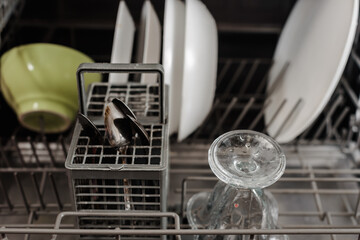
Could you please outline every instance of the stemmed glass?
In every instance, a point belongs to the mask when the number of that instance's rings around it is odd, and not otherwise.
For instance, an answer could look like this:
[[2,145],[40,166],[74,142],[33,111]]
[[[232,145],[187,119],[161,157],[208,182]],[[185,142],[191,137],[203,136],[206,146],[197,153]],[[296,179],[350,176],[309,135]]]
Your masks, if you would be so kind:
[[[278,210],[277,202],[270,192],[262,189],[274,183],[281,177],[285,170],[286,160],[285,156],[279,145],[270,137],[258,132],[246,130],[236,130],[224,134],[217,138],[212,144],[208,153],[208,159],[210,167],[214,173],[219,179],[212,192],[201,192],[192,196],[187,205],[187,216],[190,226],[194,229],[202,228],[213,229],[270,229],[277,228]],[[228,240],[245,239],[250,239],[250,236],[239,236],[229,235],[225,236],[203,235],[198,235],[194,239],[224,239]],[[287,236],[260,235],[258,236],[251,236],[251,239],[287,239]]]

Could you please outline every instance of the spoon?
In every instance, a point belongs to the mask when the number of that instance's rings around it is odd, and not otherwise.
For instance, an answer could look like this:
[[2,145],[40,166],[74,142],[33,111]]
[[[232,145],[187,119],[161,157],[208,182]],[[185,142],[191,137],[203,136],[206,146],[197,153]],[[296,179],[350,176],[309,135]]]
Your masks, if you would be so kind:
[[[141,144],[146,145],[150,144],[149,136],[143,126],[137,120],[135,115],[127,105],[120,100],[116,98],[106,105],[104,117],[105,132],[105,136],[112,147],[117,148],[120,152],[125,147],[129,145],[132,141],[137,132],[137,134],[141,141]],[[78,113],[78,118],[80,123],[85,131],[86,135],[90,136],[92,141],[94,141],[99,144],[104,144],[104,140],[102,136],[97,128],[92,121],[83,114]]]
[[78,117],[79,122],[82,126],[83,130],[85,133],[85,135],[90,137],[90,141],[91,141],[95,144],[99,144],[103,145],[104,142],[101,134],[97,128],[91,120],[81,113],[78,113],[77,119]]

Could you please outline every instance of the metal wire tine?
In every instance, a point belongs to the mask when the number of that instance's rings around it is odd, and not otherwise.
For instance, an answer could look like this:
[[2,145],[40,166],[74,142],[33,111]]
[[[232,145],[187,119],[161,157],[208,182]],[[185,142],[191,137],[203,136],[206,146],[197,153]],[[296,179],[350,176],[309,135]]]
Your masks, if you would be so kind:
[[187,190],[187,178],[185,178],[185,180],[184,178],[182,182],[181,197],[181,204],[180,217],[183,219],[185,216],[185,198]]
[[[330,226],[333,225],[333,222],[331,218],[331,213],[327,212],[326,212],[325,216],[327,220],[327,221]],[[336,240],[335,234],[334,236],[332,233],[331,238],[332,240]]]
[[266,126],[264,127],[263,132],[267,132],[267,130],[271,125],[274,121],[278,115],[279,113],[282,109],[286,103],[287,101],[287,99],[283,99],[279,106],[276,110],[274,114],[271,118]]
[[14,145],[17,153],[18,153],[20,161],[23,167],[27,166],[26,165],[25,162],[23,158],[23,156],[19,147],[16,140],[15,136],[12,136],[11,138]]
[[24,203],[24,205],[28,213],[30,213],[30,209],[29,204],[26,198],[26,197],[22,184],[20,180],[17,172],[15,172],[14,175],[15,180],[18,187]]
[[232,63],[232,59],[227,59],[220,72],[217,79],[218,79],[218,83],[217,85],[219,86],[223,80],[225,76],[225,75],[229,69]]
[[5,188],[5,186],[4,186],[2,181],[0,177],[0,187],[5,200],[8,206],[9,210],[12,210],[13,208],[13,206],[10,200],[8,193]]
[[7,167],[10,167],[11,166],[9,160],[6,155],[4,148],[2,144],[2,140],[0,137],[0,151],[1,157],[4,161],[6,163]]
[[345,107],[335,122],[332,128],[330,129],[328,134],[326,140],[329,140],[335,133],[335,136],[339,135],[337,133],[336,135],[337,129],[347,114],[350,110],[350,108],[349,107]]
[[[325,217],[325,213],[323,208],[320,196],[318,192],[318,186],[316,181],[311,181],[311,185],[313,190],[314,190],[314,195],[316,206],[319,212],[322,213],[320,217],[320,220],[323,221]],[[309,173],[309,174],[311,178],[315,178],[315,175],[311,166],[312,165],[308,165]]]
[[[27,224],[30,225],[32,224],[36,213],[33,211],[31,211],[28,218]],[[24,239],[25,240],[26,240],[30,239],[30,235],[29,234],[25,234]]]
[[63,208],[63,206],[60,199],[58,191],[56,185],[54,177],[52,173],[49,173],[49,176],[52,187],[55,195],[59,210],[62,210]]
[[360,191],[357,198],[357,200],[356,205],[354,213],[354,217],[357,218],[359,209],[360,209]]
[[280,126],[280,127],[277,131],[274,136],[274,138],[277,138],[279,136],[281,132],[284,128],[284,127],[295,113],[297,109],[298,109],[300,105],[303,100],[300,98],[296,103],[294,107],[288,114],[283,122]]
[[237,97],[233,97],[230,103],[228,104],[226,109],[225,112],[217,123],[216,127],[215,128],[212,132],[210,136],[210,139],[213,139],[216,134],[217,134],[219,130],[223,125],[223,123],[226,119],[233,108],[233,106],[237,103],[238,99]]
[[325,128],[327,119],[331,119],[330,118],[333,114],[337,107],[341,104],[343,100],[343,96],[341,95],[339,95],[332,106],[331,107],[326,113],[326,115],[324,119],[321,123],[319,127],[315,133],[311,141],[315,141],[319,137],[321,133],[324,129]]
[[260,63],[260,60],[257,59],[252,65],[249,72],[246,77],[246,78],[243,83],[240,89],[239,95],[240,94],[244,94],[245,90],[247,89],[250,82],[254,75],[257,70]]
[[351,52],[351,56],[354,61],[358,67],[359,69],[360,67],[360,57],[356,54],[355,50],[352,50]]
[[61,145],[62,149],[64,153],[65,158],[66,158],[68,153],[67,150],[64,136],[62,135],[60,135],[60,137],[59,141]]
[[230,80],[230,81],[227,85],[227,87],[224,92],[223,94],[226,95],[230,92],[236,82],[243,71],[247,63],[247,61],[246,60],[242,60],[236,70],[234,74]]
[[350,117],[349,121],[349,125],[348,129],[349,129],[347,138],[347,142],[350,142],[352,139],[353,135],[355,132],[359,132],[359,126],[356,125],[355,114],[351,114]]
[[41,193],[43,194],[46,184],[47,177],[47,173],[44,171],[43,170],[41,177],[42,175],[40,183],[40,193]]
[[210,119],[213,113],[218,107],[218,106],[220,103],[221,102],[219,98],[216,98],[216,99],[211,109],[211,110],[205,119],[203,123],[196,131],[193,135],[190,142],[193,142],[196,138],[197,140],[200,133],[201,133],[207,124],[206,124]]
[[52,153],[52,151],[45,135],[43,135],[42,138],[43,143],[45,146],[49,155],[51,161],[51,165],[54,167],[56,166],[56,162],[54,157]]
[[29,137],[28,135],[27,140],[30,144],[33,154],[34,157],[38,168],[39,166],[40,168],[40,162],[38,156],[36,152],[36,148],[33,141],[32,140],[30,136]]
[[35,173],[33,172],[32,171],[31,175],[33,183],[35,187],[35,191],[39,199],[40,205],[42,209],[45,209],[45,205],[40,191],[39,185],[36,179]]
[[[342,197],[341,197],[347,212],[349,213],[353,213],[354,211],[351,206],[349,202],[348,196],[346,195],[342,195]],[[358,224],[356,218],[353,216],[350,217],[352,224],[356,226]]]
[[269,105],[272,101],[273,100],[270,99],[266,100],[262,109],[261,110],[257,115],[251,124],[248,128],[248,129],[253,130],[257,125],[261,118],[264,114],[265,110]]
[[[121,235],[117,235],[116,238],[116,240],[121,240]],[[118,227],[114,228],[117,230],[120,230],[120,228]]]
[[288,61],[286,62],[285,62],[281,69],[279,73],[276,77],[272,85],[268,88],[269,90],[267,92],[267,96],[270,97],[279,85],[282,80],[284,75],[290,64]]
[[346,140],[346,141],[345,145],[348,146],[349,146],[352,140],[354,133],[353,131],[349,129],[347,132],[347,136],[345,136]]
[[261,80],[255,92],[256,93],[258,94],[259,93],[265,88],[270,72],[274,62],[272,60],[264,76]]
[[344,87],[345,91],[349,96],[353,103],[357,109],[360,109],[360,100],[357,96],[354,91],[350,86],[346,78],[343,76],[340,81]]
[[236,127],[240,124],[240,123],[243,119],[251,107],[254,103],[255,102],[255,98],[253,97],[251,97],[248,102],[245,106],[241,113],[235,121],[231,128],[232,130],[237,128]]

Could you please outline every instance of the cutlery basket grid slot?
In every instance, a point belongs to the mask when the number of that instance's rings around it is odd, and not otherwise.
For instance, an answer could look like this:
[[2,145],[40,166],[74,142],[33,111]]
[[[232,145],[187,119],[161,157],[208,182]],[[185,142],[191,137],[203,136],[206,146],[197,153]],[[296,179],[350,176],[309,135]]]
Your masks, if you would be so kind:
[[115,178],[107,179],[100,179],[91,178],[87,179],[74,179],[76,201],[78,210],[126,210],[126,204],[129,204],[132,210],[155,211],[160,211],[160,189],[159,180],[131,179],[119,179]]
[[130,107],[137,117],[159,117],[161,109],[160,104],[160,92],[158,84],[151,84],[129,83],[126,85],[112,85],[105,83],[96,83],[92,85],[90,90],[91,96],[87,104],[87,112],[89,117],[99,117],[103,116],[105,108],[105,103],[110,102],[113,98],[118,98]]
[[[124,155],[107,144],[103,145],[91,145],[91,139],[85,135],[80,124],[76,124],[73,136],[65,166],[70,172],[74,194],[74,199],[76,210],[124,210],[126,204],[130,204],[130,210],[155,211],[165,211],[166,207],[167,187],[167,138],[166,125],[157,124],[145,125],[144,126],[150,137],[150,146],[141,146],[136,140],[134,145],[129,145]],[[98,126],[102,134],[104,134],[104,126]],[[125,203],[124,196],[129,200]]]
[[[98,168],[104,167],[104,169],[108,169],[112,164],[114,168],[122,164],[124,168],[132,166],[140,166],[140,165],[164,167],[165,160],[162,158],[164,136],[163,125],[157,124],[150,125],[143,125],[150,138],[150,146],[141,146],[138,138],[134,139],[135,144],[128,146],[125,153],[121,153],[112,147],[107,142],[103,145],[95,145],[91,143],[91,139],[85,135],[84,131],[81,131],[77,139],[73,154],[70,161],[71,168],[81,168],[85,166],[89,168],[93,167]],[[100,133],[104,136],[105,131],[104,126],[98,126]]]

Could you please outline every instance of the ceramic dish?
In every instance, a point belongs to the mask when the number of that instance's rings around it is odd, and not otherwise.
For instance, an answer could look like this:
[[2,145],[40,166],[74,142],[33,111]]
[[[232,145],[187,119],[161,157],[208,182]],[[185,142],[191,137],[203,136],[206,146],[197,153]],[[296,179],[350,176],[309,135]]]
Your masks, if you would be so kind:
[[[113,43],[111,57],[111,63],[131,63],[131,57],[132,53],[134,36],[135,32],[135,25],[127,6],[125,1],[120,1],[117,15]],[[128,78],[128,74],[118,74],[111,73],[109,76],[109,82],[113,84],[123,84],[127,82]]]
[[[142,10],[140,24],[138,41],[137,56],[137,61],[143,63],[159,63],[160,59],[161,45],[161,26],[159,20],[153,7],[150,1],[146,0],[143,5]],[[151,83],[155,83],[157,79],[157,74],[141,74],[141,82],[147,84]]]
[[[271,102],[265,112],[265,121],[266,125],[272,122],[268,128],[268,133],[281,143],[285,143],[293,140],[307,128],[318,116],[329,100],[337,85],[345,66],[350,53],[355,34],[358,16],[358,0],[298,0],[291,13],[281,34],[274,56],[274,64],[269,75],[268,90],[273,89],[275,90],[268,92]],[[277,116],[273,119],[274,114],[283,100],[287,101]],[[285,64],[289,64],[282,77],[276,80]]]
[[211,109],[215,93],[218,51],[217,31],[216,24],[214,19],[204,4],[198,0],[186,0],[185,40],[184,65],[183,77],[182,97],[178,138],[179,142],[189,135],[198,127],[199,127],[206,117]]
[[165,3],[164,28],[163,45],[163,61],[165,84],[169,85],[169,133],[171,134],[177,132],[179,127],[181,100],[181,94],[184,58],[184,41],[185,13],[185,4],[179,0],[167,0]]
[[[11,106],[16,113],[21,124],[28,129],[40,132],[51,133],[57,133],[68,129],[75,117],[78,106],[78,102],[76,78],[76,71],[79,65],[84,62],[93,62],[88,56],[76,50],[59,45],[39,43],[40,44],[30,44],[17,47],[10,50],[1,57],[1,90],[7,103]],[[88,74],[85,79],[87,85],[91,83],[100,81],[101,78],[99,74]]]

